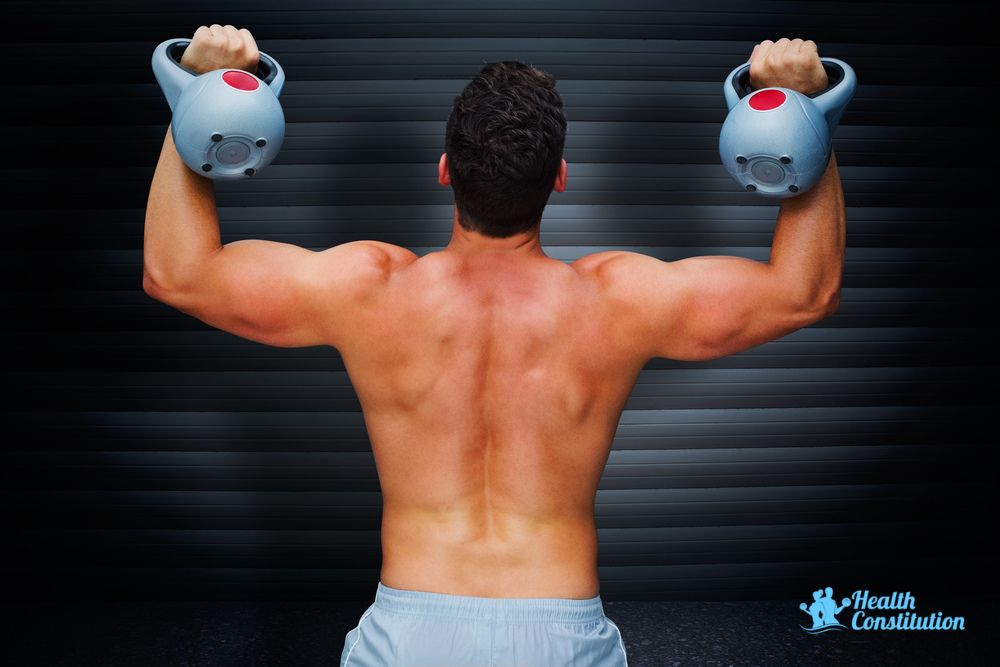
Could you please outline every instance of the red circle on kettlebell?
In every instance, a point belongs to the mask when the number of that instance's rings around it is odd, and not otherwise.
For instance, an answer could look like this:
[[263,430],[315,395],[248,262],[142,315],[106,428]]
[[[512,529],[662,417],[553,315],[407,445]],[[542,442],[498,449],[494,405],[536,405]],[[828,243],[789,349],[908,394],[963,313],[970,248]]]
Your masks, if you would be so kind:
[[787,98],[786,94],[780,90],[771,89],[756,92],[749,98],[748,103],[751,108],[758,111],[768,111],[773,110],[783,105]]
[[245,72],[237,70],[231,70],[224,73],[222,76],[223,81],[230,86],[238,90],[251,91],[256,90],[259,86],[258,80],[253,76]]

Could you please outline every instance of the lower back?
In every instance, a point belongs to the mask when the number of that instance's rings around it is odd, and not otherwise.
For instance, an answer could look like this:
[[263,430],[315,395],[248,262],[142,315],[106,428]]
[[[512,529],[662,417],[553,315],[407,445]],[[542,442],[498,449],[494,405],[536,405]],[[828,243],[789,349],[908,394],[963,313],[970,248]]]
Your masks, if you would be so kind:
[[444,512],[426,515],[386,505],[383,513],[382,532],[383,559],[380,580],[389,587],[459,595],[490,597],[551,597],[585,599],[598,595],[597,562],[597,536],[591,513],[582,517],[560,516],[547,523],[495,513],[473,514],[460,518]]

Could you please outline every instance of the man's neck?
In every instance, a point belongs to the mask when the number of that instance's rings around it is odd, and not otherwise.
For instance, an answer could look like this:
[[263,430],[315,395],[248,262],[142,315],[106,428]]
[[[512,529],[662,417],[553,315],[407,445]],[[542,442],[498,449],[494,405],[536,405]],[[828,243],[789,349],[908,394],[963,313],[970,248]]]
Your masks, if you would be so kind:
[[491,237],[464,228],[459,224],[456,216],[453,220],[452,238],[444,250],[448,252],[463,255],[485,254],[490,255],[508,255],[512,257],[530,256],[547,257],[542,249],[540,239],[540,226],[537,225],[529,231],[502,238]]

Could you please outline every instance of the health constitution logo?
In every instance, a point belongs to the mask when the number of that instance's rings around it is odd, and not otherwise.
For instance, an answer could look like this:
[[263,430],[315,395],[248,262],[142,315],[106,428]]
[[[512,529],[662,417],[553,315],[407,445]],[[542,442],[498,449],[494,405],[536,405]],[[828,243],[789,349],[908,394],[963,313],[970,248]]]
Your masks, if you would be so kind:
[[915,614],[916,600],[910,592],[893,592],[889,595],[875,596],[867,590],[857,590],[849,597],[842,598],[839,604],[833,597],[833,588],[813,590],[811,603],[802,602],[798,608],[811,616],[811,627],[801,626],[806,633],[813,634],[849,629],[836,616],[849,607],[854,611],[850,619],[850,629],[864,631],[873,630],[965,630],[965,620],[964,616],[946,616],[939,611],[925,615]]

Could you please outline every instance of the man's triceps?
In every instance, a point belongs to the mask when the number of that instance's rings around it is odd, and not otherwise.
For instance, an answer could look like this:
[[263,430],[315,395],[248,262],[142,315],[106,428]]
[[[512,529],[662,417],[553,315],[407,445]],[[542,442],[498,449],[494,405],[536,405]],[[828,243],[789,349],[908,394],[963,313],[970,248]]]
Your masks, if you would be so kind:
[[811,322],[809,308],[796,302],[789,290],[782,288],[782,277],[767,263],[736,256],[702,256],[667,262],[643,255],[621,257],[615,271],[621,283],[618,288],[620,294],[627,294],[634,315],[639,321],[640,335],[646,336],[651,356],[693,361],[713,359],[744,350],[786,334]]
[[340,245],[319,252],[289,244],[260,240],[241,240],[228,243],[204,265],[190,288],[176,293],[155,295],[161,300],[217,328],[254,341],[280,347],[303,347],[334,343],[337,319],[349,320],[356,295],[378,282],[384,270],[384,252],[358,241]]

